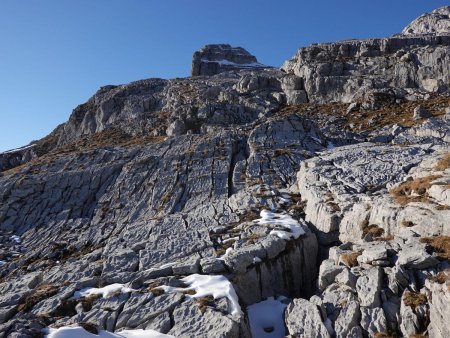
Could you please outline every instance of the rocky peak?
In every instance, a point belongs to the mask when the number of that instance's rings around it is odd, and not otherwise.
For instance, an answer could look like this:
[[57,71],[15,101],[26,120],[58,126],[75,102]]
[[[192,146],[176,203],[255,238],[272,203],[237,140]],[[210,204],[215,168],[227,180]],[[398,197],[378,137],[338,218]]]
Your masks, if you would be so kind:
[[279,337],[450,337],[450,222],[450,76],[450,35],[423,34],[312,45],[301,49],[284,69],[264,68],[247,51],[227,45],[208,46],[196,53],[196,74],[215,75],[172,79],[146,79],[122,85],[102,87],[90,100],[74,109],[70,119],[44,138],[24,147],[0,154],[0,337],[37,338],[50,329],[50,337],[89,336],[88,331],[112,337],[140,334],[162,337],[232,338]]
[[413,21],[407,26],[406,26],[402,32],[403,35],[421,35],[425,34],[442,35],[446,35],[450,34],[450,6],[445,6],[435,10],[430,13],[426,13],[422,15]]
[[212,45],[207,45],[194,53],[193,57],[191,74],[192,76],[207,75],[213,75],[227,71],[234,70],[262,68],[266,67],[265,65],[258,63],[257,58],[248,52],[248,51],[241,47],[233,47],[228,44],[210,44]]

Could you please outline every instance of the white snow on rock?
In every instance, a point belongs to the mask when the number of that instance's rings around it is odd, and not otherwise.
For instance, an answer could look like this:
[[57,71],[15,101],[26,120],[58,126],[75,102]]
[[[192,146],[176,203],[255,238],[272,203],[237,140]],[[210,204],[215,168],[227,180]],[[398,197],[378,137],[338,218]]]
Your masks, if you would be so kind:
[[222,260],[224,260],[227,256],[228,258],[229,254],[234,250],[232,249],[234,248],[231,247],[227,248],[224,254],[217,259]]
[[1,260],[0,261],[0,267],[6,264],[6,262]]
[[201,59],[201,62],[206,63],[216,63],[220,65],[231,66],[246,68],[257,68],[268,67],[258,62],[248,63],[244,63],[242,64],[229,61],[224,59],[222,60],[213,60]]
[[181,281],[189,286],[185,288],[176,288],[168,286],[162,286],[156,287],[168,293],[193,290],[197,292],[193,295],[187,295],[188,297],[199,298],[207,296],[211,296],[215,299],[218,299],[226,297],[229,303],[232,315],[239,314],[237,315],[242,315],[242,311],[239,304],[237,295],[233,286],[225,276],[221,275],[208,275],[192,274],[192,275],[182,278]]
[[115,284],[108,285],[102,288],[95,288],[91,287],[85,288],[75,292],[73,298],[78,299],[82,297],[86,297],[96,295],[100,295],[104,298],[106,298],[111,295],[119,292],[122,293],[126,293],[134,291],[133,289],[126,287],[122,284],[117,283]]
[[17,243],[18,244],[22,243],[21,242],[21,238],[19,236],[15,235],[14,235],[10,237],[10,241],[11,240]]
[[284,320],[283,315],[287,305],[282,302],[288,298],[281,296],[276,298],[270,297],[264,301],[248,306],[247,309],[252,336],[255,338],[282,338],[286,336]]
[[171,267],[177,264],[176,262],[169,262],[171,263],[167,263],[162,265],[157,268],[162,269],[163,269]]
[[257,264],[262,262],[262,261],[259,257],[255,256],[253,259],[253,264]]
[[18,148],[12,149],[7,151],[1,152],[0,155],[5,154],[13,153],[16,152],[25,150],[33,147],[37,145],[36,144],[33,144],[25,146]]
[[282,228],[284,229],[275,229],[270,232],[270,234],[286,240],[292,238],[296,239],[305,234],[305,232],[299,222],[294,219],[289,215],[285,213],[275,213],[271,211],[267,210],[262,210],[260,213],[261,219],[255,220],[254,222],[264,225],[271,225]]
[[57,329],[52,328],[48,329],[47,334],[44,338],[175,338],[174,336],[170,335],[163,334],[153,330],[144,330],[140,329],[134,330],[126,330],[114,333],[106,331],[99,331],[98,335],[93,334],[87,331],[81,327],[61,327]]

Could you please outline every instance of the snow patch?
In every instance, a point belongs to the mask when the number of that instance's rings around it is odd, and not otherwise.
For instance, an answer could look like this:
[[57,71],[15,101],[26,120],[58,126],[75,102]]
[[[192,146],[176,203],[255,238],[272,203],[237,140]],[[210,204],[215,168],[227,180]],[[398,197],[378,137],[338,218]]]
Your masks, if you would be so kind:
[[177,262],[169,262],[171,263],[167,263],[162,265],[157,268],[162,269],[163,269],[171,267],[177,264],[175,263]]
[[22,243],[21,242],[21,238],[19,236],[15,235],[14,235],[10,237],[10,240],[16,242],[18,244]]
[[260,213],[261,219],[253,221],[262,225],[273,225],[276,227],[282,227],[280,228],[276,228],[269,233],[285,240],[292,238],[296,239],[305,234],[305,232],[299,222],[294,219],[289,215],[285,213],[275,213],[271,211],[267,210],[262,210]]
[[227,256],[228,258],[229,254],[234,250],[232,249],[234,248],[231,247],[227,248],[224,254],[217,259],[222,260],[224,260]]
[[253,264],[257,264],[262,262],[262,261],[259,257],[255,256],[253,259]]
[[0,267],[6,264],[6,262],[1,260],[0,261]]
[[86,297],[96,295],[100,295],[104,298],[106,298],[111,295],[119,292],[122,293],[126,293],[134,291],[133,289],[126,287],[122,284],[116,283],[117,284],[112,284],[104,287],[102,288],[97,288],[89,287],[75,292],[73,297],[74,299],[78,299],[82,297]]
[[266,67],[266,66],[262,64],[257,62],[240,64],[226,60],[213,60],[201,59],[201,62],[206,63],[216,63],[222,66],[231,66],[245,68],[259,68]]
[[1,152],[0,155],[5,154],[13,153],[16,152],[25,150],[33,147],[37,145],[36,144],[33,144],[25,146],[18,148],[13,149],[3,152]]
[[271,297],[264,301],[248,306],[247,309],[252,336],[256,338],[282,338],[286,335],[283,315],[287,305],[283,301],[288,300],[283,295],[275,298]]
[[197,298],[205,297],[211,295],[214,299],[218,299],[226,297],[229,303],[232,315],[242,315],[242,311],[239,304],[237,295],[232,285],[226,277],[222,275],[206,275],[194,274],[181,279],[181,281],[189,286],[185,288],[178,288],[167,286],[159,286],[157,288],[169,293],[193,290],[197,293],[193,295],[187,295],[188,297]]
[[140,329],[134,330],[126,330],[114,333],[106,331],[99,331],[98,335],[93,334],[87,331],[81,327],[61,327],[57,329],[51,328],[47,330],[45,338],[175,338],[174,336],[160,333],[156,331],[152,330],[144,330]]

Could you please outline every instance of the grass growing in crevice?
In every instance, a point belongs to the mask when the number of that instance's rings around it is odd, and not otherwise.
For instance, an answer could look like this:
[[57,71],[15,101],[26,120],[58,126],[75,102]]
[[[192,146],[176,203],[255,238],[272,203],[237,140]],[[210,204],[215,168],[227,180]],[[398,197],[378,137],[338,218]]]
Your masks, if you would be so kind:
[[359,262],[358,264],[357,258],[362,254],[362,251],[356,251],[346,254],[342,254],[340,257],[341,262],[343,263],[349,268],[353,267],[358,266]]
[[425,237],[420,239],[420,242],[428,244],[439,257],[443,259],[449,260],[450,258],[450,236],[438,236],[434,237]]
[[416,307],[427,304],[428,300],[425,294],[419,293],[420,292],[415,292],[405,291],[405,292],[403,296],[403,300],[406,306],[410,306],[414,311]]
[[438,175],[431,175],[425,177],[414,179],[416,180],[410,180],[402,183],[398,186],[390,190],[390,194],[399,205],[405,205],[409,203],[414,202],[430,203],[431,201],[426,191],[431,187],[431,183],[442,176]]

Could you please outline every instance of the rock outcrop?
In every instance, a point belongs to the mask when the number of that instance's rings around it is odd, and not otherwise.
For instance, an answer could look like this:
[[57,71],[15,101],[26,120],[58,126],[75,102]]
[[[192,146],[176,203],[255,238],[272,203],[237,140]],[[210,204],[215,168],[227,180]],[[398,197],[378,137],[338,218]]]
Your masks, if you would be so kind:
[[332,102],[350,102],[363,99],[365,95],[372,92],[390,96],[394,99],[412,98],[419,93],[449,92],[450,44],[450,30],[449,7],[442,7],[413,21],[401,34],[389,38],[361,40],[349,40],[332,43],[322,43],[299,49],[293,58],[285,62],[282,68],[287,72],[292,73],[302,78],[310,101],[321,103]]
[[[285,70],[263,67],[245,50],[224,45],[209,45],[194,55],[193,77],[169,80],[147,79],[124,85],[102,87],[90,100],[74,109],[68,121],[55,129],[50,135],[23,148],[0,154],[0,337],[35,337],[47,332],[60,333],[75,325],[77,333],[130,330],[155,330],[163,337],[251,337],[251,330],[268,333],[275,331],[301,337],[362,337],[413,336],[448,337],[450,246],[450,135],[449,56],[450,36],[445,29],[445,7],[415,21],[400,35],[390,38],[315,45],[300,50],[296,58],[285,63]],[[268,301],[279,305],[276,316],[269,311],[252,312],[251,320],[246,308],[265,309]]]
[[430,13],[423,14],[408,25],[402,32],[403,35],[418,35],[422,34],[427,35],[448,35],[450,32],[450,6],[445,6],[435,10]]
[[198,51],[194,53],[192,63],[191,76],[198,76],[204,75],[208,76],[215,75],[223,72],[240,70],[245,69],[252,69],[267,68],[267,66],[259,63],[255,57],[242,47],[233,47],[227,44],[216,44],[214,45],[206,45]]

